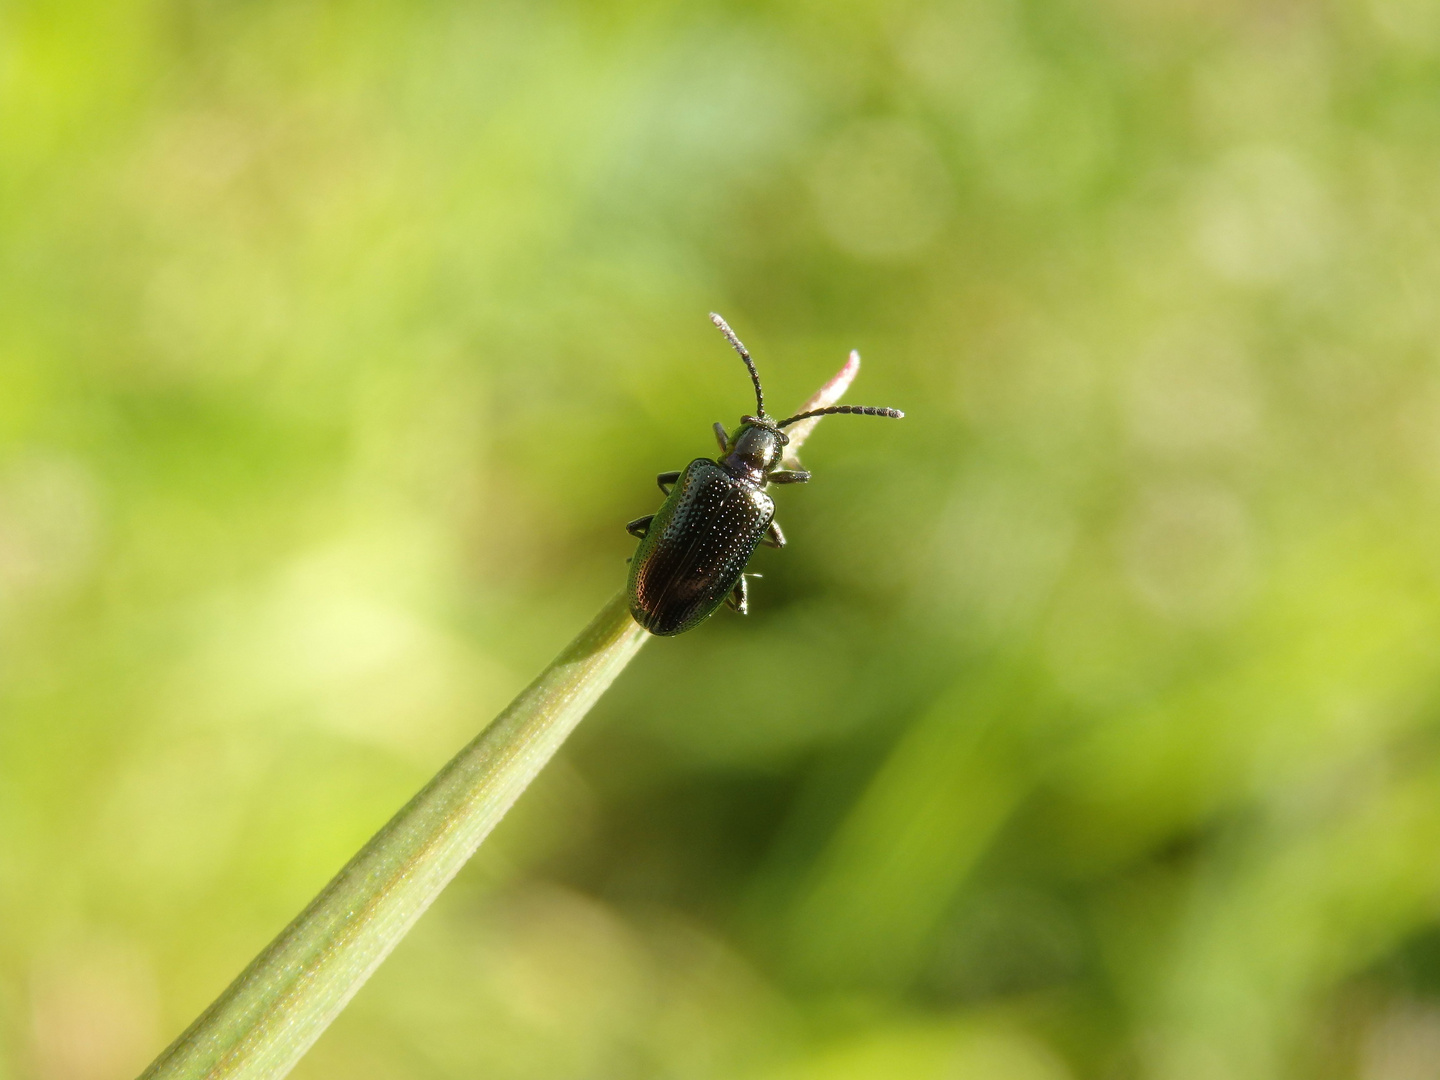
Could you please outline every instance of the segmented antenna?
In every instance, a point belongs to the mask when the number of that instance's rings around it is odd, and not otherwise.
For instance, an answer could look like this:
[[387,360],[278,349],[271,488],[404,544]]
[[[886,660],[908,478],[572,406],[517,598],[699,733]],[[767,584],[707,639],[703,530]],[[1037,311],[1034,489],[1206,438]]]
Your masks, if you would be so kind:
[[776,427],[783,428],[799,421],[813,417],[836,414],[853,414],[891,418],[904,418],[904,413],[897,409],[881,407],[842,405],[837,405],[829,407],[801,413],[780,422]]
[[709,318],[722,333],[744,362],[748,370],[755,389],[757,401],[757,415],[762,419],[766,417],[763,400],[763,392],[759,375],[752,359],[745,347],[720,315],[712,312]]

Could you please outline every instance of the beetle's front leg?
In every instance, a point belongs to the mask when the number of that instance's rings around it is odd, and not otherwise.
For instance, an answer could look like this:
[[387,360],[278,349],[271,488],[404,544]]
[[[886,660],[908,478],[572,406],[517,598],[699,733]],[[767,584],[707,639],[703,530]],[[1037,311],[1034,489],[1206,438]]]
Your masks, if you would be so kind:
[[664,472],[656,476],[657,484],[662,492],[667,496],[670,494],[667,485],[672,486],[677,482],[681,475],[681,470]]
[[728,606],[742,615],[748,614],[748,593],[746,576],[743,572],[725,602]]
[[772,519],[760,543],[776,548],[784,548],[786,540],[778,522]]
[[721,422],[714,422],[713,429],[722,454],[728,452],[729,448],[729,439],[728,434],[724,426]]
[[811,472],[804,470],[778,470],[768,474],[765,479],[769,483],[786,484],[807,483],[811,478]]
[[627,524],[626,529],[632,536],[643,539],[648,533],[650,525],[655,515],[647,515],[647,516],[635,519]]

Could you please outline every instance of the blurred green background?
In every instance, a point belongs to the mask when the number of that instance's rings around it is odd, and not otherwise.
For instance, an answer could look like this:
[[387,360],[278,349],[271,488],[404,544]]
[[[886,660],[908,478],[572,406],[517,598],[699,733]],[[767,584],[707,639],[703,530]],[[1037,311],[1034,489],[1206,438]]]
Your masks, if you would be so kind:
[[99,1080],[137,1073],[402,802],[551,658],[624,580],[628,521],[659,505],[653,475],[713,451],[709,425],[752,408],[745,371],[704,317],[722,311],[754,351],[776,410],[800,403],[856,346],[867,364],[849,400],[907,409],[906,421],[827,420],[804,451],[816,482],[777,497],[790,548],[759,553],[752,611],[647,647],[497,834],[301,1065],[298,1077],[535,1080],[1259,1080],[1282,1077],[1420,1080],[1440,1075],[1440,11],[1432,0],[982,0],[458,3],[447,0],[15,0],[0,9],[0,1080]]

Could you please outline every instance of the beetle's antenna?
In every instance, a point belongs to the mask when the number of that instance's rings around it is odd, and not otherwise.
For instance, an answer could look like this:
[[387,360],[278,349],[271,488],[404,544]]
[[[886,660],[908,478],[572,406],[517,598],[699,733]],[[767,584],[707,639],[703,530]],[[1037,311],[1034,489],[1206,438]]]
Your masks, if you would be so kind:
[[897,409],[881,407],[842,405],[837,405],[829,407],[801,413],[780,422],[777,427],[782,428],[805,419],[813,417],[836,414],[853,414],[891,418],[904,418],[904,413]]
[[712,312],[709,318],[722,333],[744,362],[748,370],[755,388],[757,400],[757,413],[760,418],[766,418],[763,401],[763,392],[759,375],[752,359],[745,347],[720,315]]

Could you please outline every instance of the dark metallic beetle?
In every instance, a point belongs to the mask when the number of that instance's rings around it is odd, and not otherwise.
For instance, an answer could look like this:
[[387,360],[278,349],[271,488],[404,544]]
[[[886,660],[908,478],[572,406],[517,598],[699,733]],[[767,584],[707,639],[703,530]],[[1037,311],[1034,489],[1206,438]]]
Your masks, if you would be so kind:
[[716,460],[697,458],[685,470],[658,474],[657,481],[666,498],[658,513],[631,521],[626,529],[641,540],[631,563],[628,587],[629,608],[635,620],[655,635],[676,635],[697,626],[724,602],[742,614],[747,613],[746,565],[760,543],[779,548],[786,542],[774,515],[774,504],[764,490],[767,484],[807,483],[810,472],[780,467],[788,439],[783,428],[812,416],[854,414],[900,418],[904,413],[890,408],[839,405],[798,414],[777,423],[765,414],[761,382],[749,353],[723,320],[713,313],[710,317],[744,361],[756,390],[757,416],[743,416],[739,427],[730,435],[718,421],[713,427],[723,454]]

